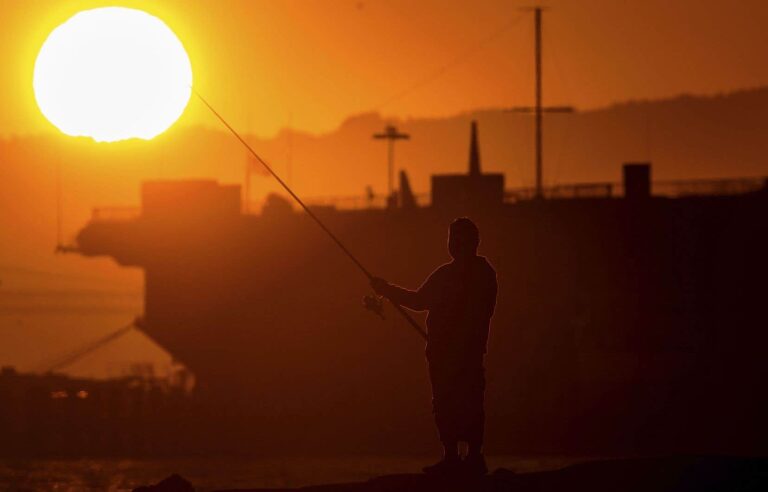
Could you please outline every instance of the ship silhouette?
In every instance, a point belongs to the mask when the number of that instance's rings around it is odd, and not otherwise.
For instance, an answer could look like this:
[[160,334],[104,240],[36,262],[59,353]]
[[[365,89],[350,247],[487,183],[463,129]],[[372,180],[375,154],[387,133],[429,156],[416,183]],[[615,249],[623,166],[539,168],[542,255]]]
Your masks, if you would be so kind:
[[[397,196],[382,207],[363,199],[359,208],[316,204],[312,209],[373,273],[414,289],[435,266],[448,260],[445,244],[446,227],[457,215],[471,216],[482,232],[480,251],[498,270],[499,299],[492,325],[487,362],[487,452],[492,454],[673,452],[759,454],[768,452],[766,379],[766,293],[768,237],[768,182],[763,178],[653,184],[650,163],[626,164],[623,184],[595,183],[546,188],[540,198],[534,189],[505,190],[504,175],[482,173],[477,130],[472,126],[468,174],[433,176],[429,201],[414,195],[403,172]],[[109,256],[122,265],[145,271],[145,311],[140,329],[196,375],[195,404],[180,418],[181,432],[192,447],[234,452],[316,454],[333,453],[427,453],[436,447],[422,343],[390,307],[383,322],[361,306],[360,298],[369,292],[366,280],[312,221],[283,198],[271,197],[259,213],[244,213],[239,186],[207,181],[154,181],[143,184],[141,210],[132,215],[99,209],[77,237],[77,251],[85,256]]]

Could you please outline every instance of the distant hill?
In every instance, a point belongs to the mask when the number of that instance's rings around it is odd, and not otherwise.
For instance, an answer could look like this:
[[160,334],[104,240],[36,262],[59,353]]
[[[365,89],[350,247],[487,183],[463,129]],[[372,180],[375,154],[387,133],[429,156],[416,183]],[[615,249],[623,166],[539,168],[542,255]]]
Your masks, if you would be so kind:
[[[59,135],[29,136],[0,140],[0,332],[0,362],[22,364],[22,369],[33,367],[36,359],[57,356],[123,325],[132,313],[114,312],[105,304],[103,313],[20,314],[18,298],[11,294],[24,290],[61,292],[68,302],[91,306],[101,301],[87,292],[108,287],[140,291],[141,277],[138,272],[119,268],[107,259],[98,260],[52,254],[56,239],[56,166],[61,167],[65,240],[71,238],[88,219],[93,206],[138,205],[140,183],[145,179],[213,178],[228,182],[243,182],[246,154],[236,141],[223,131],[200,128],[173,128],[151,142],[134,141],[115,144],[98,144],[86,139],[73,139]],[[619,180],[622,161],[652,160],[654,180],[768,175],[768,87],[709,97],[683,96],[668,100],[627,102],[596,110],[545,117],[545,181],[549,184]],[[386,145],[370,136],[391,122],[413,137],[407,142],[397,142],[396,165],[408,171],[415,192],[427,192],[430,174],[466,171],[470,120],[478,120],[483,169],[506,173],[508,188],[533,184],[533,117],[494,109],[485,109],[450,117],[386,120],[374,113],[351,116],[331,133],[315,135],[285,129],[273,138],[247,138],[303,196],[362,195],[367,184],[380,194],[386,190]],[[118,357],[163,362],[156,350],[137,334],[134,341],[125,341],[110,355],[95,356],[80,369],[97,371]],[[278,189],[272,179],[257,175],[253,179],[253,199]],[[286,165],[290,146],[293,166],[289,179]],[[26,358],[12,359],[23,352]]]
[[[6,238],[16,230],[15,240],[0,244],[0,263],[15,261],[33,251],[49,253],[55,240],[55,196],[57,163],[62,167],[65,230],[70,237],[89,217],[91,207],[138,204],[140,182],[146,179],[168,179],[208,177],[230,182],[243,181],[246,156],[239,144],[223,131],[201,128],[175,128],[151,142],[134,141],[115,144],[97,144],[85,139],[73,139],[58,135],[22,137],[0,141],[0,228]],[[625,102],[601,109],[545,116],[545,181],[550,184],[620,180],[620,166],[625,161],[652,160],[654,179],[678,179],[768,175],[767,143],[768,87],[712,96],[682,96],[666,100]],[[483,170],[505,172],[508,188],[533,184],[533,117],[496,109],[485,109],[443,118],[385,119],[374,113],[351,116],[331,133],[316,135],[286,129],[270,139],[247,137],[284,177],[289,175],[286,165],[290,152],[292,163],[290,179],[297,191],[304,196],[362,195],[367,184],[380,194],[386,189],[386,144],[370,137],[390,122],[411,135],[411,140],[396,144],[396,165],[407,170],[416,192],[428,192],[430,174],[466,170],[470,120],[478,120]],[[254,200],[277,188],[272,180],[256,175],[252,187]]]

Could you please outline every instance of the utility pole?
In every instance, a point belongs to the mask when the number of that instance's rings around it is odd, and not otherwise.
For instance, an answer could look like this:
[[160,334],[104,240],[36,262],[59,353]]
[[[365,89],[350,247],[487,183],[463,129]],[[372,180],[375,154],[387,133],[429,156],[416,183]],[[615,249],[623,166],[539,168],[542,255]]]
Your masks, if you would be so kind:
[[540,7],[536,7],[534,12],[535,26],[535,74],[536,78],[535,89],[535,123],[536,129],[535,133],[536,137],[535,145],[536,157],[536,198],[543,198],[543,176],[542,161],[543,157],[542,138],[542,76],[541,57],[542,53],[541,40],[542,29],[541,16],[542,11]]
[[535,188],[535,198],[543,198],[543,113],[570,113],[575,110],[569,106],[547,107],[543,107],[542,102],[542,16],[543,7],[534,7],[535,39],[535,105],[533,108],[529,107],[516,107],[511,110],[517,112],[534,113],[535,117],[535,175],[536,179]]
[[409,140],[411,135],[404,133],[400,133],[395,126],[389,125],[385,127],[384,132],[374,134],[373,139],[384,139],[388,141],[388,198],[393,195],[394,187],[394,144],[396,140]]

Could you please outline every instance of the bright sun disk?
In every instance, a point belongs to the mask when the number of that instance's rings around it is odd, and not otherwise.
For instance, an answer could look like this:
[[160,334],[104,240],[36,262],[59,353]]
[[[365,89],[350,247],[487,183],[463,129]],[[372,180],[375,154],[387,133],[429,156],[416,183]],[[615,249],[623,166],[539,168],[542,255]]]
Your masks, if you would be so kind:
[[182,44],[170,28],[159,19],[143,11],[119,7],[109,7],[83,11],[75,15],[52,31],[41,48],[35,63],[33,85],[38,106],[47,119],[65,134],[72,136],[88,136],[97,141],[115,141],[133,138],[150,139],[166,130],[181,116],[191,96],[192,72],[189,58]]

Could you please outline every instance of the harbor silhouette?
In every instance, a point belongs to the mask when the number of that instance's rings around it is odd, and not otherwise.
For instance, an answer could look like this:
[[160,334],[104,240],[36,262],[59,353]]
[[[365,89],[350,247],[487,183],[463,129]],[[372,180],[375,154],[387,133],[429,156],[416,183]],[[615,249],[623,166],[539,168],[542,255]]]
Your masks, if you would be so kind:
[[407,491],[768,491],[768,413],[765,298],[768,273],[768,172],[763,129],[768,103],[760,2],[733,9],[707,6],[600,5],[591,1],[519,8],[499,0],[481,2],[215,3],[166,2],[148,8],[16,5],[2,6],[4,30],[14,42],[0,45],[10,75],[20,67],[30,80],[1,81],[8,111],[0,117],[0,226],[7,236],[0,249],[0,489],[171,492],[202,490]]
[[[751,219],[766,210],[765,180],[718,182],[674,197],[653,195],[650,164],[628,164],[622,187],[586,185],[544,190],[545,200],[503,189],[503,175],[483,175],[472,151],[467,174],[434,176],[430,206],[344,210],[326,206],[312,209],[372,271],[383,272],[396,284],[416,285],[443,256],[441,236],[455,216],[470,215],[483,233],[482,254],[493,262],[502,281],[489,349],[488,420],[486,447],[496,454],[523,452],[620,453],[654,452],[761,453],[765,428],[753,390],[758,383],[762,359],[754,353],[765,335],[759,327],[761,273],[747,265],[760,265],[766,236],[763,223]],[[204,181],[146,183],[141,215],[121,220],[98,215],[78,235],[78,252],[88,256],[108,255],[124,265],[140,266],[147,271],[144,332],[195,373],[199,417],[210,424],[197,435],[193,429],[185,436],[198,446],[241,452],[393,452],[403,449],[426,453],[433,449],[428,392],[419,342],[387,307],[383,324],[358,304],[366,282],[307,217],[286,207],[265,208],[260,215],[242,214],[236,186]],[[726,419],[728,428],[712,428],[711,422]],[[734,323],[741,328],[739,338],[729,335]],[[219,418],[225,401],[227,419]]]

